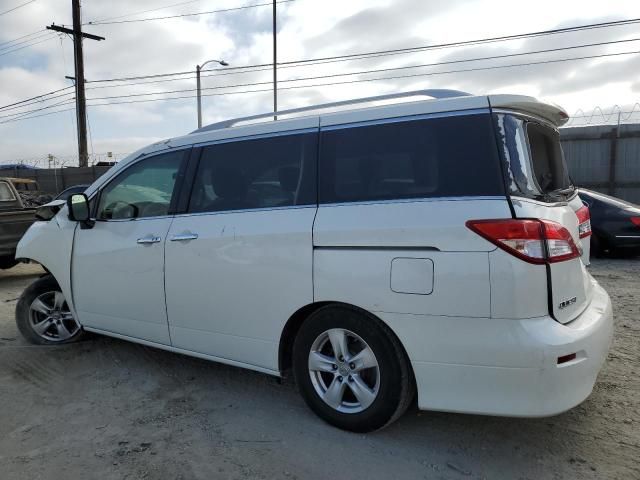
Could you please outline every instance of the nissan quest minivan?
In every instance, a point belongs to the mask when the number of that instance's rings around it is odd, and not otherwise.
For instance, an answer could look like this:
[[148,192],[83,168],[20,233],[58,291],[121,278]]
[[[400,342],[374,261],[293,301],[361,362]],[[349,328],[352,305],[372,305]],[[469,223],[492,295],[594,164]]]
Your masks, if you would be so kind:
[[223,122],[143,148],[123,160],[81,194],[45,206],[18,246],[17,259],[40,262],[51,273],[29,285],[18,302],[15,319],[22,334],[35,344],[57,344],[77,341],[88,331],[279,376],[291,372],[307,405],[326,422],[344,429],[361,432],[376,430],[399,418],[416,397],[419,409],[496,415],[532,417],[554,415],[576,406],[590,394],[612,339],[611,300],[586,269],[590,230],[588,209],[581,202],[567,172],[557,128],[569,118],[563,109],[530,97],[507,95],[474,96],[450,90],[425,90],[289,110],[279,116],[422,94],[432,99],[260,122],[261,115]]

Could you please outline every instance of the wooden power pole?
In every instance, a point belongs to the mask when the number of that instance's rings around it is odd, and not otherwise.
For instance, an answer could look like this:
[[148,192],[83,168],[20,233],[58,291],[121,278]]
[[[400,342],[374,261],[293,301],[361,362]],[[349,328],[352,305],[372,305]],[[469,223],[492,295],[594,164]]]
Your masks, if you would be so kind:
[[72,0],[72,7],[73,29],[67,28],[53,24],[46,27],[47,29],[72,35],[74,47],[75,83],[77,128],[78,144],[79,166],[84,167],[88,166],[87,132],[86,109],[85,83],[82,39],[86,38],[100,41],[106,38],[82,32],[82,28],[80,10],[80,0]]

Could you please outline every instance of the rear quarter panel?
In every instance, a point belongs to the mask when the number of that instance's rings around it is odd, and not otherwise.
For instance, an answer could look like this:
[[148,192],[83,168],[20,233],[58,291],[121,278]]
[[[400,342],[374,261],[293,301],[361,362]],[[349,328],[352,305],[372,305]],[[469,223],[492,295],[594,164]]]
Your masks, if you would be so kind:
[[[463,199],[436,199],[360,204],[320,205],[314,226],[314,301],[339,301],[356,305],[374,313],[387,312],[417,315],[441,315],[454,317],[481,318],[491,316],[491,301],[488,254],[496,247],[466,228],[465,221],[475,218],[509,218],[510,212],[505,198],[467,198]],[[425,259],[433,263],[433,270],[422,278],[408,274],[410,278],[392,278],[392,266],[396,259],[415,260],[417,265],[425,265]],[[407,285],[406,292],[394,291],[393,283]],[[404,268],[396,272],[401,276],[407,272]],[[417,283],[412,286],[406,283],[412,281]]]

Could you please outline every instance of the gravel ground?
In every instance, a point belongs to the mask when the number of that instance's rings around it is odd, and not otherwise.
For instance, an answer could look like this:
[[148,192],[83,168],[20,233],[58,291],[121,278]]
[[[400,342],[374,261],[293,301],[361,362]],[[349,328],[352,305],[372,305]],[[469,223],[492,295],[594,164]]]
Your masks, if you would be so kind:
[[412,411],[391,427],[370,435],[349,434],[325,425],[307,409],[291,384],[280,384],[269,376],[102,337],[67,346],[37,347],[26,345],[15,329],[13,317],[16,300],[25,286],[43,272],[37,265],[22,265],[0,274],[0,479],[237,479],[458,479],[462,478],[549,479],[640,479],[640,300],[639,296],[640,260],[599,260],[590,269],[613,298],[616,328],[613,347],[592,396],[576,409],[556,417],[541,419],[517,419]]

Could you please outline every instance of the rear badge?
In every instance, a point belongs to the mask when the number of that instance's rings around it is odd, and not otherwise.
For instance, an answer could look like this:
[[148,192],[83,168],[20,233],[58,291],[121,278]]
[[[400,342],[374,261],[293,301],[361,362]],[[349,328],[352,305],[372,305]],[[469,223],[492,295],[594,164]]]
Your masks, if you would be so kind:
[[558,305],[559,309],[563,309],[577,302],[577,297],[573,297],[569,299],[562,302]]

